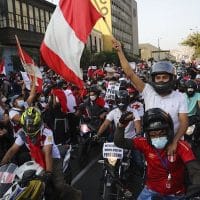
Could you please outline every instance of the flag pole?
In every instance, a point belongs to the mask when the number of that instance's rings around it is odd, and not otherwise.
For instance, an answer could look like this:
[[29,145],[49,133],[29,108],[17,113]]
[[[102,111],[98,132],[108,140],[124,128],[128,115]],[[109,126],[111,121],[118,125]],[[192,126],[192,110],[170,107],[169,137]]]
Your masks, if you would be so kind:
[[22,59],[20,58],[22,65],[25,64],[25,60],[21,46],[18,38],[16,34],[15,36],[16,42],[19,50],[22,57]]
[[114,39],[114,37],[112,33],[112,31],[105,18],[102,12],[101,11],[100,7],[97,2],[96,0],[93,0],[98,10],[103,17],[103,20],[109,32]]

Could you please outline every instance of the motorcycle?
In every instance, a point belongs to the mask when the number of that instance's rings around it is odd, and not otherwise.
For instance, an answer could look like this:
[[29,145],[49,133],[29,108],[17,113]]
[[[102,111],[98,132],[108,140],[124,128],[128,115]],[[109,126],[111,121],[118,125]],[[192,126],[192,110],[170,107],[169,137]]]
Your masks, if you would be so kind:
[[189,126],[184,137],[186,141],[190,144],[194,152],[196,152],[198,147],[200,146],[200,133],[199,135],[200,127],[200,117],[196,115],[189,117]]
[[60,152],[61,157],[63,161],[62,168],[62,169],[66,183],[71,184],[72,178],[71,159],[71,154],[74,149],[75,147],[76,149],[76,145],[72,146],[73,145],[67,145],[69,144],[64,145],[58,144],[57,146]]
[[44,172],[43,168],[33,161],[28,161],[19,167],[16,165],[12,163],[4,165],[0,167],[0,200],[18,200],[25,199],[40,200],[44,200],[45,185],[41,178],[40,178]]
[[90,126],[89,121],[84,119],[83,118],[80,122],[80,128],[79,126],[80,132],[78,139],[79,143],[78,152],[78,158],[80,167],[83,167],[88,163],[92,146],[94,146],[96,143],[93,138],[96,133],[96,132],[92,126]]
[[111,142],[107,143],[104,143],[103,148],[103,160],[99,160],[98,163],[103,164],[103,178],[102,195],[101,195],[103,200],[119,200],[121,199],[130,200],[134,199],[133,194],[133,193],[128,186],[127,179],[128,174],[128,170],[130,166],[130,152],[128,152],[125,157],[124,155],[125,153],[123,149],[117,147]]

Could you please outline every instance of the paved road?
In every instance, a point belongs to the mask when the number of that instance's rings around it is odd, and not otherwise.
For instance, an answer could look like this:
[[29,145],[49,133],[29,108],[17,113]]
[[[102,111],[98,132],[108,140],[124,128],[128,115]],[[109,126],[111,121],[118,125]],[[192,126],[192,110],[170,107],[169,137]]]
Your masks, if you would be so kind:
[[[100,190],[101,192],[100,185],[102,177],[102,165],[98,163],[98,161],[101,157],[101,147],[96,146],[93,150],[90,156],[90,161],[86,167],[82,169],[81,170],[79,166],[78,168],[78,162],[76,159],[72,162],[73,174],[74,177],[72,181],[72,185],[78,189],[82,190],[83,194],[83,200],[99,200],[100,198]],[[134,179],[133,186],[135,194],[135,196],[137,196],[141,189],[141,179],[138,174],[137,172],[133,178]],[[76,154],[76,153],[77,152],[73,153]]]

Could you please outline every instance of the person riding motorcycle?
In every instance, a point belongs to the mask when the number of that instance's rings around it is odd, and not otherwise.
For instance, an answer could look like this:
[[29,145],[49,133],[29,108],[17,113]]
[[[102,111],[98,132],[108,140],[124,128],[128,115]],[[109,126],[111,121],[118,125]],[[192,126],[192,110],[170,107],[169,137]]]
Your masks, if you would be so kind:
[[100,91],[97,85],[92,85],[89,90],[89,96],[83,103],[78,106],[78,115],[82,114],[82,116],[84,115],[89,121],[89,125],[92,130],[97,130],[100,126],[106,115],[107,111],[104,106],[105,106],[105,102],[103,98],[98,96],[100,95]]
[[118,121],[119,123],[119,119],[124,111],[129,111],[133,113],[134,117],[134,118],[133,122],[129,122],[131,123],[127,126],[125,133],[125,135],[127,138],[131,138],[136,134],[140,133],[141,129],[141,124],[139,115],[137,111],[129,106],[130,100],[128,92],[125,90],[118,90],[120,91],[116,93],[116,102],[117,108],[114,109],[107,114],[106,118],[103,123],[99,129],[97,133],[97,136],[101,136],[111,123],[112,122],[114,121],[115,129],[117,126]]
[[33,107],[28,107],[23,113],[20,119],[20,121],[22,128],[19,133],[14,143],[4,156],[0,164],[5,164],[9,162],[12,158],[19,150],[22,145],[25,143],[30,152],[31,158],[42,167],[45,169],[44,179],[48,190],[48,186],[52,183],[53,187],[57,190],[57,198],[61,200],[67,199],[72,200],[81,200],[81,192],[77,190],[66,184],[62,171],[62,162],[60,154],[58,149],[54,142],[53,134],[51,130],[45,126],[42,120],[41,113],[37,108]]
[[189,117],[197,114],[197,111],[200,107],[200,93],[197,92],[197,85],[195,81],[193,80],[189,80],[185,82],[185,89],[186,87],[185,95],[187,99],[188,109],[188,115]]
[[[195,81],[193,80],[189,80],[185,82],[185,88],[186,92],[184,93],[187,99],[188,110],[189,126],[195,125],[195,130],[194,128],[193,134],[189,135],[185,135],[184,138],[189,142],[191,142],[194,144],[198,145],[200,138],[199,139],[200,121],[199,109],[200,107],[200,93],[198,92],[197,91],[197,85]],[[194,139],[193,142],[192,142],[192,138]]]
[[187,107],[187,103],[185,98],[183,94],[177,91],[174,91],[174,86],[175,72],[174,67],[171,62],[164,61],[160,61],[154,64],[151,68],[150,77],[151,79],[150,84],[144,82],[135,74],[130,65],[123,52],[120,42],[113,38],[113,47],[117,52],[122,67],[124,71],[128,77],[132,82],[138,91],[142,93],[145,105],[145,110],[158,107],[170,114],[174,123],[174,132],[175,136],[172,143],[168,147],[168,154],[173,155],[173,152],[176,151],[177,145],[179,140],[185,133],[187,129],[188,125]]
[[173,140],[174,135],[174,131],[173,122],[169,114],[159,108],[153,108],[146,111],[143,118],[143,129],[146,137],[138,137],[131,139],[124,138],[124,130],[127,124],[133,117],[131,113],[124,113],[121,117],[119,121],[118,127],[115,133],[114,142],[118,147],[123,148],[131,149],[135,148],[143,153],[147,164],[146,173],[145,187],[144,188],[138,197],[138,200],[150,200],[156,197],[159,197],[168,200],[176,200],[180,199],[184,197],[186,192],[186,188],[184,184],[184,179],[185,167],[188,170],[191,180],[190,180],[193,185],[188,192],[188,194],[192,192],[194,188],[198,189],[200,192],[200,163],[196,159],[190,147],[187,142],[179,140],[177,146],[176,153],[172,156],[167,155],[167,148]]

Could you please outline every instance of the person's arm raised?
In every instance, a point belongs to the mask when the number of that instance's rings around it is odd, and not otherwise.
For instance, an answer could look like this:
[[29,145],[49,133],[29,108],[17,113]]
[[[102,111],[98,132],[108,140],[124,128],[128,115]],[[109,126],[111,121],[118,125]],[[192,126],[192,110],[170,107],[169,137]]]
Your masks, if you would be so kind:
[[129,64],[123,52],[121,45],[121,43],[114,38],[112,39],[113,45],[113,47],[117,52],[121,65],[125,73],[130,79],[135,86],[139,92],[142,92],[145,86],[145,84],[133,71],[133,70]]

